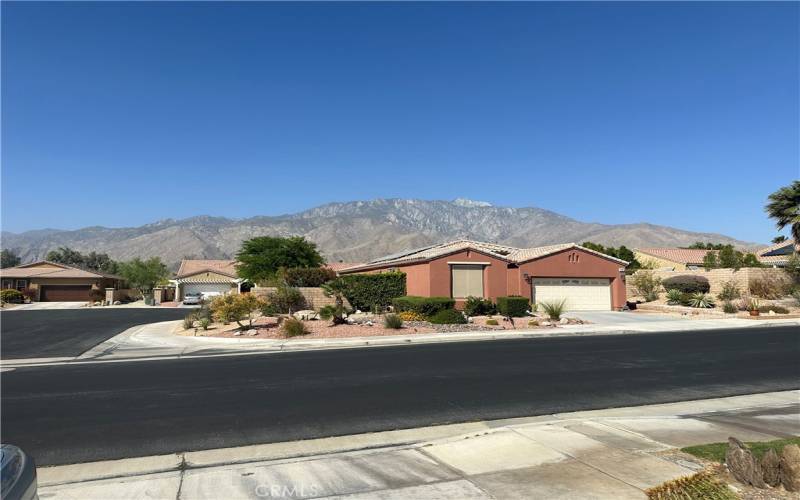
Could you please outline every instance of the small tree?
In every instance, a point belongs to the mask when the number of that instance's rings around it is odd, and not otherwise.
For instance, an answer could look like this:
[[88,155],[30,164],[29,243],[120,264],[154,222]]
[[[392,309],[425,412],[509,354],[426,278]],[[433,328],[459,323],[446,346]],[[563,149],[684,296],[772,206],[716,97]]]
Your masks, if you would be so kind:
[[659,292],[661,285],[661,278],[655,276],[653,272],[649,270],[640,270],[630,277],[631,283],[634,288],[640,296],[641,296],[648,302],[658,300],[659,296]]
[[[216,297],[213,299],[209,308],[214,318],[218,321],[225,323],[236,322],[242,330],[252,329],[253,325],[254,315],[264,307],[265,303],[253,294],[229,294]],[[246,320],[246,324],[241,323]]]
[[170,274],[166,265],[161,261],[159,257],[154,257],[146,260],[142,260],[138,257],[129,261],[119,263],[119,273],[128,283],[132,287],[136,289],[144,296],[150,295],[154,287],[168,278]]
[[13,250],[3,249],[0,253],[0,268],[5,268],[17,266],[21,263],[21,259]]
[[784,269],[795,285],[800,284],[800,254],[794,253],[788,258],[787,263]]
[[236,257],[238,262],[237,271],[239,277],[247,279],[254,283],[264,282],[274,279],[280,268],[309,268],[320,267],[324,262],[315,245],[301,237],[292,237],[288,238],[263,236],[254,238],[244,241],[241,248]]
[[720,267],[719,264],[716,253],[712,251],[706,253],[703,259],[703,265],[706,271]]
[[720,267],[724,268],[728,268],[736,270],[740,269],[742,265],[742,253],[734,249],[732,245],[724,245],[719,251],[718,259]]
[[346,322],[344,318],[344,294],[347,289],[347,285],[345,281],[340,278],[326,283],[321,286],[325,295],[334,298],[335,304],[332,308],[326,308],[326,315],[330,315],[332,320],[332,325],[344,324]]
[[68,265],[80,267],[84,267],[84,257],[80,252],[67,247],[60,247],[56,250],[52,250],[47,253],[45,259],[48,261]]
[[764,265],[758,260],[757,256],[752,253],[748,253],[743,256],[742,261],[742,267],[757,268],[764,267]]

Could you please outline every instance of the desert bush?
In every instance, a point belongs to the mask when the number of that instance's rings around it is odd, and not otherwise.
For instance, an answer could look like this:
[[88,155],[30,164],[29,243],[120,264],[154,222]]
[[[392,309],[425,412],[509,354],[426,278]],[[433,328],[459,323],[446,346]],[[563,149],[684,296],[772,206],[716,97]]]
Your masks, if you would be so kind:
[[419,313],[412,311],[404,311],[397,314],[403,321],[424,321],[426,320],[425,316]]
[[762,313],[769,313],[769,311],[773,311],[777,314],[787,314],[791,311],[785,307],[778,305],[759,305],[758,310]]
[[631,283],[637,294],[644,298],[648,302],[658,300],[659,296],[659,292],[662,282],[660,278],[656,277],[653,271],[647,270],[640,270],[629,278]]
[[338,312],[339,314],[339,309],[334,305],[327,305],[322,307],[319,311],[319,315],[321,319],[326,321],[332,319]]
[[[36,299],[38,290],[34,288],[27,287],[20,291],[24,297],[30,301],[34,301]],[[103,292],[103,299],[100,300],[104,300],[105,296],[104,290]]]
[[300,320],[293,318],[287,318],[282,324],[282,329],[284,336],[288,338],[300,336],[309,334],[309,332],[306,328],[305,324]]
[[466,324],[467,320],[461,312],[454,309],[441,309],[429,318],[429,322],[436,324]]
[[402,328],[403,324],[403,320],[399,315],[395,314],[388,314],[384,316],[384,326],[389,329],[398,329]]
[[690,295],[688,302],[688,306],[696,308],[713,308],[715,304],[713,297],[707,294],[703,293],[695,293]]
[[485,323],[488,326],[498,326],[499,324],[497,320],[493,319],[489,318],[491,319],[487,319]]
[[188,314],[183,320],[183,327],[186,331],[187,330],[194,328],[195,316],[193,313],[192,314]]
[[509,317],[525,317],[529,308],[529,298],[518,296],[497,297],[497,311],[504,316]]
[[668,305],[680,305],[684,304],[685,300],[684,293],[677,289],[669,289],[666,293],[666,300]]
[[490,315],[496,313],[496,308],[491,300],[471,296],[466,299],[463,312],[469,316],[475,316]]
[[200,327],[204,330],[208,330],[210,323],[210,319],[208,318],[200,318],[198,322]]
[[278,272],[278,276],[287,286],[294,287],[318,287],[324,283],[336,279],[336,273],[332,269],[323,267],[312,268],[294,267],[292,268],[281,268]]
[[791,284],[789,279],[785,277],[770,273],[765,273],[759,278],[754,278],[749,281],[749,292],[753,295],[765,299],[778,299],[787,295],[791,290]]
[[664,483],[655,487],[645,490],[648,500],[674,500],[697,499],[735,500],[739,497],[726,484],[715,478],[711,472],[707,471],[702,471],[694,475],[681,477]]
[[738,307],[731,302],[730,301],[726,301],[723,305],[723,310],[724,312],[729,314],[733,314],[738,312]]
[[693,275],[679,275],[663,280],[662,284],[665,289],[676,289],[688,294],[699,293],[708,293],[710,289],[709,281],[705,277]]
[[539,326],[539,324],[538,320],[534,319],[528,321],[528,326],[532,327],[537,326]]
[[261,300],[253,294],[230,294],[215,297],[209,306],[209,308],[214,318],[225,323],[235,322],[243,329],[248,329],[252,328],[252,323],[256,313],[266,307],[265,302]]
[[760,306],[760,302],[756,299],[748,296],[743,296],[740,300],[738,305],[739,310],[743,311],[747,311],[758,310]]
[[0,301],[7,303],[22,303],[24,300],[24,295],[20,291],[13,289],[3,289],[0,293]]
[[261,313],[268,316],[290,313],[307,308],[306,299],[297,288],[282,285],[277,287],[275,291],[268,294],[265,298],[265,303]]
[[94,302],[104,302],[106,297],[105,289],[97,288],[92,288],[90,291],[90,300]]
[[721,292],[717,296],[718,299],[725,301],[729,301],[740,298],[741,292],[737,283],[733,279],[722,283]]
[[393,299],[404,296],[406,288],[406,274],[401,272],[386,272],[374,274],[358,274],[346,275],[339,278],[343,283],[343,295],[354,308],[365,311],[371,311],[375,305],[384,309],[393,303]]
[[549,302],[541,302],[539,303],[544,312],[548,317],[550,319],[556,321],[560,320],[563,313],[565,311],[567,302],[565,298],[560,300],[556,300]]
[[430,297],[408,296],[394,298],[392,302],[395,312],[400,312],[409,311],[418,313],[426,317],[432,316],[442,310],[454,309],[455,304],[455,300],[448,297]]

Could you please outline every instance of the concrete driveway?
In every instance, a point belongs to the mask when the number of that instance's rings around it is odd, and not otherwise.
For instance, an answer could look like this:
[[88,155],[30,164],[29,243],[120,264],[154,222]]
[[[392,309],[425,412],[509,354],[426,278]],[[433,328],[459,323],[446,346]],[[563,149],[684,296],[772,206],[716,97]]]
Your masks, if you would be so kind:
[[33,303],[19,305],[9,310],[10,311],[44,310],[78,309],[85,306],[88,302],[82,301],[77,302],[31,302]]
[[668,321],[684,322],[685,320],[679,317],[667,314],[634,312],[628,311],[616,312],[618,311],[571,311],[563,315],[569,318],[578,318],[599,326],[618,325],[622,326],[629,325],[637,325],[645,323],[663,322]]

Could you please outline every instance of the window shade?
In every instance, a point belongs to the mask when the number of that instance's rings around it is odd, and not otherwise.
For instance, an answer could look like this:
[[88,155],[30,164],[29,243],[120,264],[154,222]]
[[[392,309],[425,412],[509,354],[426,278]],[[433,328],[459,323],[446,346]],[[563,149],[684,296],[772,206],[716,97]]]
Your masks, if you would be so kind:
[[484,297],[483,286],[483,265],[451,265],[452,281],[452,296],[455,298],[465,298],[471,296],[480,297]]

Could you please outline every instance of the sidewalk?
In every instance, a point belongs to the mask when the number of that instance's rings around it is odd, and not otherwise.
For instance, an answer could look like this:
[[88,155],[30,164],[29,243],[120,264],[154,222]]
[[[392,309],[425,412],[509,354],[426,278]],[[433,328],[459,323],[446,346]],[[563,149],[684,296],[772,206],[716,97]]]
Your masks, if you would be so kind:
[[321,339],[255,339],[244,336],[236,338],[202,337],[180,336],[172,333],[179,321],[160,322],[134,327],[104,342],[75,358],[47,358],[2,360],[3,368],[83,362],[93,362],[147,360],[272,353],[307,350],[357,348],[455,342],[589,336],[594,335],[609,335],[640,334],[683,331],[709,331],[727,328],[747,328],[795,325],[800,326],[800,319],[777,319],[766,321],[755,321],[736,318],[695,320],[678,318],[664,320],[632,322],[628,321],[615,324],[604,324],[560,325],[554,328],[543,329],[478,332],[442,333]]
[[170,499],[309,498],[392,499],[415,498],[459,499],[590,498],[644,498],[643,490],[674,478],[691,474],[701,466],[670,451],[677,447],[724,441],[732,435],[744,441],[772,440],[800,434],[800,390],[707,400],[559,414],[536,417],[441,426],[293,442],[280,443],[39,469],[40,497],[56,499],[157,498]]

